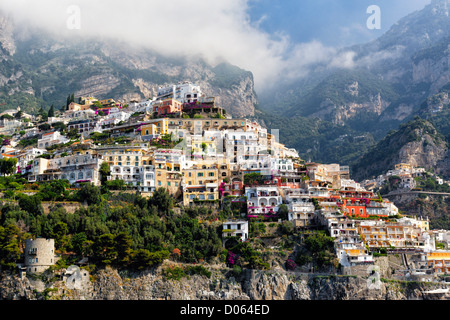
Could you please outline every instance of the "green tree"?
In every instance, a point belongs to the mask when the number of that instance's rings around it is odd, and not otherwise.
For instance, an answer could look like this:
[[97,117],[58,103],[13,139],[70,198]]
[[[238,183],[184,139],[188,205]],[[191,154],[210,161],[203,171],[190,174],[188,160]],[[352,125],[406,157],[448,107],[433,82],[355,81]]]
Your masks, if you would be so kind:
[[108,162],[103,162],[100,167],[100,171],[99,169],[100,175],[101,185],[104,186],[108,180],[108,178],[111,174],[111,171],[110,166]]
[[16,120],[17,119],[20,120],[22,118],[23,114],[23,112],[22,111],[18,111],[14,116]]
[[56,249],[64,252],[68,249],[69,241],[70,241],[68,237],[67,236],[69,230],[67,224],[61,221],[57,221],[52,227],[52,232],[50,236],[51,238],[55,239],[55,245]]
[[47,115],[48,117],[48,118],[56,116],[55,115],[54,107],[52,104],[49,110]]
[[118,254],[116,249],[114,235],[110,233],[101,235],[95,242],[94,245],[94,252],[95,258],[100,260],[102,264],[111,265],[116,259]]
[[173,205],[173,199],[165,188],[158,188],[153,194],[151,198],[149,198],[149,206],[153,206],[157,207],[158,211],[159,212],[163,214],[168,214]]
[[81,233],[74,234],[71,238],[71,246],[74,252],[79,255],[83,256],[85,252],[85,250],[84,250],[88,240],[86,234],[83,232],[79,232]]
[[117,253],[117,263],[120,265],[126,265],[130,262],[132,253],[133,240],[129,234],[125,232],[121,232],[115,236],[115,242]]
[[77,129],[75,128],[73,128],[68,131],[66,136],[68,137],[66,138],[73,139],[78,139],[80,136],[80,134],[79,134]]
[[89,205],[96,204],[100,204],[102,200],[100,188],[91,183],[83,183],[80,190],[77,191],[77,196],[78,200],[84,202],[84,201]]
[[139,270],[145,269],[147,268],[156,266],[161,264],[164,260],[169,258],[170,254],[169,250],[164,250],[152,252],[146,249],[139,249],[134,252],[133,259],[133,267]]
[[14,225],[9,225],[5,227],[0,226],[0,266],[5,269],[14,270],[16,267],[16,263],[20,257],[20,249],[19,245],[18,236],[20,232],[18,227]]
[[0,159],[0,173],[3,175],[7,175],[14,174],[16,170],[17,162],[17,158],[10,158],[12,159],[2,158],[4,159]]
[[280,219],[287,220],[288,220],[288,216],[289,212],[288,206],[285,204],[281,204],[279,207],[278,211],[278,215]]
[[21,195],[18,201],[18,203],[20,208],[25,211],[35,216],[38,215],[42,215],[44,211],[42,206],[40,197],[37,195],[30,196],[26,195]]
[[69,194],[70,193],[66,190],[70,187],[69,181],[68,180],[64,180],[60,179],[62,180],[54,180],[40,185],[40,190],[38,194],[44,201],[61,201],[67,198]]
[[327,265],[335,264],[336,261],[334,253],[334,238],[326,235],[324,232],[320,232],[313,235],[307,237],[304,242],[306,247],[311,253],[313,258],[320,267]]

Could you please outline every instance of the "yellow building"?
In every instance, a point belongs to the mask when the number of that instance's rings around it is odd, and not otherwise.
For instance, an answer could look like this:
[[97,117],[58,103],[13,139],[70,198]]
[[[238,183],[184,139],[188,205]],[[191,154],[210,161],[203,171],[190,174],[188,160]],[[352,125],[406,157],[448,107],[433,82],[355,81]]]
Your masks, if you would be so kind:
[[400,164],[395,164],[395,170],[400,170],[411,171],[411,165],[407,163],[398,163]]
[[450,274],[450,251],[436,251],[432,252],[428,252],[427,255],[427,261],[428,267],[433,269],[435,273],[442,274]]
[[192,154],[201,154],[203,153],[209,155],[215,155],[216,153],[216,143],[215,141],[207,140],[195,140],[197,141],[192,141]]
[[69,112],[70,111],[74,111],[89,110],[90,108],[90,104],[83,104],[85,105],[78,104],[74,102],[71,102],[68,107]]
[[93,97],[80,97],[81,102],[85,105],[90,105],[94,103],[96,101],[97,101],[99,100]]
[[155,188],[164,188],[172,195],[176,198],[181,195],[181,191],[182,171],[184,167],[185,163],[185,157],[182,150],[174,149],[158,149],[154,151],[155,181]]
[[381,224],[371,225],[361,224],[358,228],[358,232],[361,236],[362,240],[371,248],[396,247],[396,248],[415,247],[423,246],[420,235],[421,235],[421,229],[411,225],[391,224]]
[[99,100],[99,103],[103,106],[108,106],[116,103],[114,99],[105,99],[103,100]]
[[212,201],[220,199],[218,190],[219,182],[219,171],[216,165],[212,165],[208,166],[204,164],[199,164],[187,169],[183,170],[183,204],[188,205],[196,200],[205,201]]
[[166,118],[162,118],[160,119],[156,119],[147,121],[147,123],[141,126],[141,135],[143,139],[143,140],[150,139],[156,136],[168,134],[169,128],[168,123],[168,119]]

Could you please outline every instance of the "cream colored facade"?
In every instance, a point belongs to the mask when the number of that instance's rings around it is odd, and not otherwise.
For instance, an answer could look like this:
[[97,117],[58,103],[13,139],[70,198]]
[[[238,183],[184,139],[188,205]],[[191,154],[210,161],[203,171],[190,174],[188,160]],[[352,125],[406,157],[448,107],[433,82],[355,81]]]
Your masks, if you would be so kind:
[[183,204],[188,205],[196,200],[205,201],[212,201],[220,199],[218,189],[220,181],[219,178],[219,171],[217,165],[205,165],[199,164],[187,169],[183,170]]

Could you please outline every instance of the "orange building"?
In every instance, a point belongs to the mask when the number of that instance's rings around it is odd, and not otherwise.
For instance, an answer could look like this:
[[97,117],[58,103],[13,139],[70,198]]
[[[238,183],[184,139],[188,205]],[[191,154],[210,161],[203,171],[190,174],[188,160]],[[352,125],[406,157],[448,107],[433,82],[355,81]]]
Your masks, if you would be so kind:
[[163,100],[158,108],[158,112],[157,110],[159,116],[164,116],[164,115],[181,113],[183,105],[182,103],[177,100],[173,99],[166,99],[164,100]]
[[368,216],[366,209],[366,205],[363,201],[355,200],[344,200],[343,209],[345,215],[347,216],[363,218],[367,218]]
[[434,270],[434,273],[441,274],[449,274],[450,272],[450,252],[448,251],[434,251],[436,252],[431,252],[427,253],[427,262],[428,266]]

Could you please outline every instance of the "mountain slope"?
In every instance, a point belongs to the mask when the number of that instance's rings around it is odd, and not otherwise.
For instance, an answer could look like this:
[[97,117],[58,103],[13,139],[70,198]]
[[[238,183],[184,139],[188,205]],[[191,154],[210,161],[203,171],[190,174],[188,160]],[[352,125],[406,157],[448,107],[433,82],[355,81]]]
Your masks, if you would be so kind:
[[435,169],[440,162],[446,157],[448,150],[448,144],[444,137],[436,129],[432,123],[426,120],[417,117],[404,125],[403,123],[397,131],[392,131],[383,139],[374,146],[359,160],[352,166],[352,176],[356,179],[360,180],[377,176],[393,168],[396,163],[408,163],[416,167],[423,167],[428,170],[432,168]]
[[[428,6],[403,18],[382,36],[371,42],[342,49],[338,54],[349,52],[354,53],[353,68],[325,67],[319,64],[308,76],[288,85],[278,88],[274,94],[260,95],[259,108],[270,115],[274,114],[284,119],[277,122],[284,123],[283,128],[292,128],[292,131],[286,131],[285,135],[298,137],[298,141],[308,139],[296,125],[299,118],[306,118],[310,121],[323,121],[337,137],[349,133],[349,129],[353,130],[352,136],[373,136],[375,142],[383,139],[390,130],[397,130],[401,124],[409,122],[421,112],[422,103],[437,93],[450,82],[450,54],[449,39],[450,29],[449,6],[446,0],[434,0]],[[343,144],[341,154],[351,154],[355,144]],[[300,153],[305,154],[310,147],[306,144],[296,143]],[[322,150],[331,142],[323,139],[322,145],[317,145],[316,150]],[[337,161],[336,157],[320,157],[323,162],[332,162]],[[371,146],[370,140],[365,140],[370,145],[364,145],[359,156],[363,155],[365,150]]]
[[218,103],[234,116],[252,115],[257,101],[252,73],[224,62],[216,66],[211,66],[200,58],[170,57],[162,56],[148,49],[110,40],[100,39],[91,40],[74,38],[59,38],[37,31],[22,30],[0,14],[0,42],[2,50],[0,52],[0,101],[7,103],[2,109],[16,108],[19,103],[25,111],[32,111],[41,106],[48,108],[51,104],[58,106],[64,105],[68,94],[74,93],[77,97],[83,95],[91,95],[100,99],[111,97],[124,100],[150,98],[155,96],[159,86],[180,81],[192,81],[199,85],[207,95],[216,96]]

